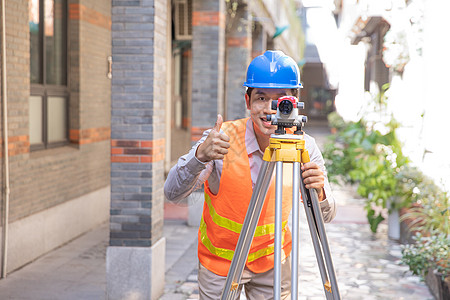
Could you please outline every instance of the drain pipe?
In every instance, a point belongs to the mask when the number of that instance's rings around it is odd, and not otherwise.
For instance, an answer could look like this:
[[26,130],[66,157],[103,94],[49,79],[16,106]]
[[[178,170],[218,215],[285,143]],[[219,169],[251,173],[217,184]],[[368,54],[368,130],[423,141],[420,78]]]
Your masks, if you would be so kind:
[[5,278],[7,271],[7,256],[8,240],[9,206],[9,197],[10,193],[9,180],[9,163],[8,140],[7,103],[7,91],[6,68],[6,37],[5,4],[6,0],[2,0],[2,30],[1,34],[2,42],[2,47],[1,51],[2,55],[2,92],[3,114],[3,131],[4,143],[3,141],[4,149],[5,178],[4,201],[3,209],[4,215],[3,221],[2,246],[2,263],[1,278]]

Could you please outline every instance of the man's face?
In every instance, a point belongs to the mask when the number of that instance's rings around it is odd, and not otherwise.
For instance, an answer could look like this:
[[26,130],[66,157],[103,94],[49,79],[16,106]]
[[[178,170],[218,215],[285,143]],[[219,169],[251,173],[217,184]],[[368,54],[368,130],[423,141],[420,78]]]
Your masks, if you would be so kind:
[[271,121],[267,121],[267,114],[275,114],[275,111],[271,110],[271,100],[277,100],[279,97],[292,95],[291,90],[289,89],[276,89],[258,88],[254,88],[251,93],[250,97],[246,94],[245,96],[247,108],[250,112],[252,120],[254,125],[254,129],[257,136],[269,136],[275,133],[276,127],[277,126],[271,125]]

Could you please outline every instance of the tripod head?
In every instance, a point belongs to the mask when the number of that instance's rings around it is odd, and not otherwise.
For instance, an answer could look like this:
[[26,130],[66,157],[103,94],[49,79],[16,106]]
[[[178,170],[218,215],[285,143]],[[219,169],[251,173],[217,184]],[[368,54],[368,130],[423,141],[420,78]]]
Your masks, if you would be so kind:
[[283,96],[277,100],[273,100],[271,104],[271,109],[277,111],[276,115],[267,115],[267,120],[271,122],[272,125],[278,125],[274,135],[281,135],[286,134],[285,128],[289,128],[296,127],[294,134],[303,135],[302,128],[307,121],[307,117],[299,114],[299,110],[304,108],[304,102],[299,102],[297,98],[293,96]]

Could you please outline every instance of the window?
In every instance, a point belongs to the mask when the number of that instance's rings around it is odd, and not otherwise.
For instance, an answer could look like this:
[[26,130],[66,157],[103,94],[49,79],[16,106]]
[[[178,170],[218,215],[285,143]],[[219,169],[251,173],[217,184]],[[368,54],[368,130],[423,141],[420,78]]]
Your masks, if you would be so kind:
[[31,150],[43,149],[68,144],[68,100],[67,77],[67,5],[66,0],[29,0],[30,57],[30,74],[31,92],[29,100],[29,130]]

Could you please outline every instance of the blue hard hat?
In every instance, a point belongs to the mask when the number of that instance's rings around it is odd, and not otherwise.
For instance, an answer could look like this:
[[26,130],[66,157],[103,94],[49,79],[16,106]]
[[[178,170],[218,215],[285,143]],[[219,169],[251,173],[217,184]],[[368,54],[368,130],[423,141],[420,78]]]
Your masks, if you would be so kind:
[[268,50],[263,54],[258,56],[252,61],[248,67],[246,81],[243,85],[244,86],[252,88],[272,88],[293,89],[302,87],[300,80],[300,72],[296,62],[290,57],[286,55],[281,51],[272,51]]

